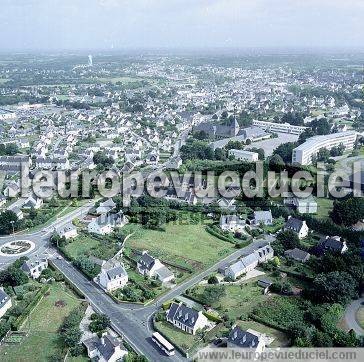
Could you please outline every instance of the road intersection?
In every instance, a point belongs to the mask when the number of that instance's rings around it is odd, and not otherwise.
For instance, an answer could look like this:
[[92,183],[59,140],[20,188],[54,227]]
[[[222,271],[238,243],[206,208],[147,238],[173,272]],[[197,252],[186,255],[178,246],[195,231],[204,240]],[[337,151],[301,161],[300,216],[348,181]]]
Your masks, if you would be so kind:
[[[274,236],[267,236],[263,239],[257,240],[243,248],[239,249],[202,272],[189,279],[155,300],[152,304],[145,306],[137,304],[127,303],[120,304],[116,302],[94,283],[90,281],[69,262],[62,257],[48,242],[54,229],[65,225],[74,219],[84,217],[95,203],[90,203],[60,218],[45,229],[31,233],[25,232],[0,238],[0,247],[9,241],[22,240],[31,240],[36,246],[27,256],[36,255],[50,257],[51,264],[61,272],[84,296],[94,308],[98,312],[108,315],[112,322],[112,327],[139,353],[144,355],[151,361],[182,361],[187,359],[177,352],[174,356],[168,357],[161,352],[150,339],[153,332],[153,316],[159,309],[164,302],[174,299],[188,289],[192,287],[214,272],[220,267],[237,259],[244,254],[248,254],[260,247],[274,240]],[[0,269],[4,269],[19,257],[15,256],[0,256]]]

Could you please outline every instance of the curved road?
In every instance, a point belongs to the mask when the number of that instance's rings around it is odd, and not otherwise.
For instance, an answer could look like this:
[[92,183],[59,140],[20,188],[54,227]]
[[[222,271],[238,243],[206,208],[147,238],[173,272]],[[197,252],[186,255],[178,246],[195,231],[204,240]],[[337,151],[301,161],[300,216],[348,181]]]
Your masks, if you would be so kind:
[[347,308],[345,312],[345,316],[344,318],[347,325],[349,329],[353,329],[358,336],[364,336],[364,330],[359,324],[356,317],[357,312],[361,306],[364,302],[364,298],[359,298],[359,299],[352,302]]

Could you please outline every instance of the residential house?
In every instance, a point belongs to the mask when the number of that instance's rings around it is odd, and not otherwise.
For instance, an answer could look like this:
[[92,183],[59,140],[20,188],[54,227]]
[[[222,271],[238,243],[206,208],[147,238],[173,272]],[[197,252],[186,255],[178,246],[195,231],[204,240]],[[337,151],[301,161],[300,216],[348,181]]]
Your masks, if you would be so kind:
[[31,277],[34,279],[39,278],[39,275],[40,277],[42,271],[48,267],[48,260],[44,258],[40,259],[30,259],[24,262],[21,268],[26,273]]
[[163,283],[170,282],[175,278],[173,272],[168,269],[165,265],[160,262],[160,260],[153,257],[149,255],[147,251],[144,251],[138,261],[137,266],[138,271],[140,274],[148,276],[150,278],[155,278],[159,280]]
[[311,255],[307,252],[297,248],[293,248],[295,249],[290,249],[285,251],[284,253],[286,257],[303,263],[308,261],[309,260]]
[[12,307],[12,302],[10,296],[8,296],[1,286],[0,289],[0,318],[4,316],[4,315],[7,311],[9,309]]
[[237,215],[221,215],[220,220],[220,228],[225,231],[236,232],[242,232],[244,229],[246,224],[244,220],[240,219]]
[[284,226],[284,230],[289,230],[293,231],[297,234],[300,239],[304,238],[308,235],[309,229],[305,221],[289,216],[287,221]]
[[96,213],[99,214],[106,214],[108,213],[116,207],[116,205],[112,198],[110,198],[105,201],[100,203],[96,210]]
[[229,278],[235,280],[244,274],[255,269],[258,264],[264,263],[270,260],[274,257],[274,253],[273,249],[269,244],[258,249],[252,253],[241,258],[237,261],[231,264],[232,265],[228,265],[223,269],[219,269],[219,272],[223,274],[224,276]]
[[266,211],[254,211],[253,217],[250,220],[251,224],[256,225],[262,225],[260,224],[267,225],[272,225],[273,221],[273,218],[270,210]]
[[166,317],[167,321],[174,325],[176,327],[190,334],[195,335],[197,330],[205,328],[208,324],[207,318],[203,315],[202,311],[197,311],[192,308],[188,307],[182,303],[176,304],[178,303],[173,302],[167,312]]
[[319,245],[319,249],[324,253],[328,251],[331,252],[338,253],[342,254],[345,253],[348,249],[346,242],[345,240],[344,242],[340,236],[327,236],[321,240]]
[[88,356],[91,360],[94,360],[100,362],[113,362],[122,361],[128,353],[125,349],[121,347],[121,343],[114,337],[107,333],[104,333],[100,338],[96,335],[90,338],[83,341],[83,343],[86,347]]
[[16,183],[12,181],[6,185],[3,193],[5,197],[9,198],[13,198],[17,197],[21,190],[20,191],[20,186]]
[[127,222],[127,220],[125,216],[118,213],[119,214],[103,214],[91,221],[88,225],[88,232],[97,234],[102,235],[110,234],[114,229],[116,227],[120,227],[124,226]]
[[295,207],[298,212],[302,214],[310,214],[317,213],[317,207],[318,209],[317,203],[313,196],[311,195],[307,197],[303,198],[295,197],[293,195],[289,195],[289,196],[284,198],[284,204],[289,205]]
[[109,292],[111,292],[117,289],[122,288],[127,284],[128,280],[128,275],[124,267],[121,263],[116,261],[110,260],[102,265],[100,274],[95,278],[95,282],[99,284],[102,288]]
[[26,199],[24,204],[22,206],[23,209],[32,209],[30,208],[39,209],[43,204],[43,199],[40,198],[35,195],[31,195]]
[[77,235],[78,235],[76,226],[71,223],[68,224],[58,229],[57,232],[58,236],[63,237],[67,240],[70,239],[77,237]]
[[227,346],[230,348],[252,348],[255,352],[259,353],[263,351],[265,347],[265,341],[261,336],[256,333],[252,333],[252,330],[246,331],[237,326],[235,326],[230,333],[228,337]]

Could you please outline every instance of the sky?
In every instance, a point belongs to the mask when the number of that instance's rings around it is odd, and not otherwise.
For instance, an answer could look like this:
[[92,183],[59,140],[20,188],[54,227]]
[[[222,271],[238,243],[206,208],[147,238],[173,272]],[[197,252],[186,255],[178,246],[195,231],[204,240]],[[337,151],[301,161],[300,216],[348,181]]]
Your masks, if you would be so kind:
[[113,49],[166,48],[176,49],[191,48],[195,49],[222,48],[283,48],[287,47],[300,48],[339,48],[346,47],[364,48],[364,0],[0,0],[0,50],[64,50]]

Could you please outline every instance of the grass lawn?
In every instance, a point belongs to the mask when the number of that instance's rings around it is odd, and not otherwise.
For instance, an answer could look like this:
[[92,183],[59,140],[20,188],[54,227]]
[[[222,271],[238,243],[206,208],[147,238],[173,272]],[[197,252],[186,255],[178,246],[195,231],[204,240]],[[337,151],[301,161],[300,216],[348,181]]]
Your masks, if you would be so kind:
[[97,247],[99,245],[100,241],[95,238],[94,239],[91,235],[89,236],[85,234],[80,234],[68,244],[64,247],[68,254],[69,253],[73,258],[77,258],[77,257],[86,255],[86,252],[89,251],[93,248]]
[[330,211],[332,210],[333,204],[333,200],[326,198],[318,198],[316,199],[318,206],[317,213],[317,217],[321,219],[327,219],[329,216]]
[[[0,360],[3,361],[41,362],[48,361],[59,347],[58,334],[57,332],[65,317],[76,307],[80,304],[80,300],[69,290],[60,284],[53,284],[50,289],[50,294],[42,299],[32,313],[29,319],[29,323],[25,322],[21,330],[24,331],[29,331],[28,337],[24,338],[21,344],[3,346],[0,350]],[[67,304],[63,307],[56,307],[54,303],[60,300],[64,301]]]
[[165,231],[160,231],[144,229],[139,225],[130,225],[128,230],[135,233],[126,241],[126,246],[132,249],[143,250],[149,250],[152,255],[161,259],[161,260],[188,267],[194,270],[200,270],[222,258],[230,254],[235,250],[233,245],[227,242],[221,240],[209,234],[205,229],[205,225],[199,224],[181,224],[168,223]]
[[199,337],[186,333],[175,327],[168,322],[164,321],[160,321],[155,323],[157,329],[171,341],[185,351],[189,351],[198,341]]
[[[257,285],[256,282],[249,282],[245,284],[236,284],[224,285],[225,291],[225,296],[224,296],[212,303],[212,307],[218,311],[221,316],[226,314],[230,317],[228,318],[237,319],[243,315],[248,316],[256,305],[271,297],[262,294],[262,288]],[[197,286],[192,291],[192,296],[203,304],[205,304],[202,298],[202,294],[206,286]]]
[[357,310],[356,318],[359,324],[363,329],[364,327],[364,307],[360,307],[358,311]]

